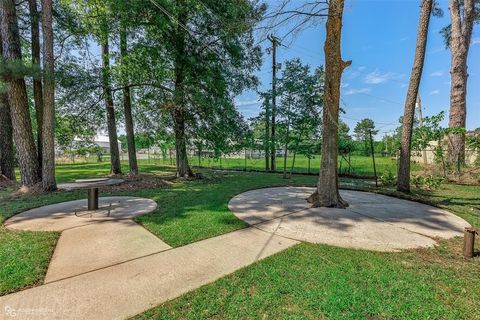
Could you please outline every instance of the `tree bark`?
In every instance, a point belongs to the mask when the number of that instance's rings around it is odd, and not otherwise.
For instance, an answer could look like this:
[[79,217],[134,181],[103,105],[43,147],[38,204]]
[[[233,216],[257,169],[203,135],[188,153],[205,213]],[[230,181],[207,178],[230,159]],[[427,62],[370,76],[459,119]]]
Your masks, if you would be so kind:
[[[187,177],[194,176],[188,162],[188,157],[186,148],[185,119],[184,111],[185,107],[185,86],[184,82],[185,72],[185,32],[179,24],[177,27],[175,67],[174,66],[175,77],[174,98],[173,105],[171,109],[171,113],[174,124],[176,155],[176,163],[177,177]],[[182,0],[178,0],[179,12],[178,19],[181,25],[186,25],[187,14],[183,6],[185,5]]]
[[42,168],[43,162],[42,157],[43,147],[42,149],[43,133],[43,93],[42,82],[40,74],[41,70],[40,59],[40,43],[39,20],[39,13],[37,7],[37,0],[28,0],[31,24],[31,47],[32,63],[35,68],[33,75],[33,88],[34,102],[37,126],[37,147],[39,167],[39,176],[42,177]]
[[423,0],[422,2],[417,37],[415,56],[405,103],[404,114],[402,124],[402,131],[398,172],[397,191],[410,192],[410,173],[411,143],[415,110],[415,106],[418,94],[418,91],[422,75],[428,36],[429,23],[433,4],[433,0]]
[[324,47],[325,55],[325,83],[324,96],[323,119],[322,142],[321,161],[319,179],[316,192],[311,195],[308,200],[311,202],[313,207],[326,207],[344,208],[349,205],[341,198],[338,188],[338,174],[337,170],[338,164],[337,158],[338,148],[338,132],[339,112],[340,90],[341,77],[344,69],[350,65],[351,61],[343,61],[341,55],[341,42],[342,20],[344,5],[344,0],[330,0],[329,5],[328,16],[326,24],[326,39]]
[[109,48],[108,31],[104,33],[104,37],[101,42],[102,52],[102,64],[103,82],[107,120],[108,133],[109,137],[109,141],[111,160],[111,173],[116,174],[121,174],[120,154],[119,154],[117,130],[115,116],[114,104],[113,99],[111,87],[110,70],[110,61]]
[[43,136],[43,140],[42,145],[43,149],[42,154],[42,183],[44,191],[51,191],[56,189],[55,170],[55,143],[54,139],[55,111],[54,99],[55,93],[54,64],[53,33],[52,10],[52,0],[42,0],[42,18],[43,42],[44,50],[43,55],[45,72],[44,70],[43,115],[43,126],[42,130]]
[[175,106],[172,112],[172,115],[174,123],[175,138],[176,156],[176,161],[177,177],[189,177],[193,176],[191,169],[188,162],[188,157],[186,149],[185,124],[183,111]]
[[[300,134],[296,141],[296,143],[293,155],[292,163],[290,173],[290,179],[292,175],[293,174],[295,162],[296,160],[296,156],[300,142],[302,138],[302,134]],[[308,167],[308,173],[310,173],[309,170],[309,164]],[[304,130],[300,131],[303,132],[303,131]]]
[[265,107],[265,138],[264,142],[265,158],[265,170],[268,171],[270,170],[270,149],[271,151],[270,144],[270,105],[268,101],[267,100]]
[[[8,97],[7,92],[3,88],[0,92],[0,146],[3,146],[0,150],[0,173],[9,179],[15,181],[16,179],[15,174],[14,159],[13,136],[13,130],[11,117],[10,112],[10,107],[8,101]],[[3,61],[4,58],[3,51],[3,43],[0,31],[0,57]]]
[[[4,76],[4,80],[8,86],[8,99],[12,121],[13,131],[13,135],[16,147],[21,176],[21,181],[23,185],[32,185],[39,182],[38,171],[39,166],[32,128],[30,114],[28,106],[28,100],[25,82],[23,76],[9,71]],[[20,64],[22,60],[20,38],[15,5],[14,0],[0,0],[0,25],[2,37],[4,54],[7,64]]]
[[[134,126],[132,113],[131,100],[131,93],[130,88],[128,85],[128,77],[126,73],[125,69],[123,69],[123,81],[124,85],[123,90],[124,118],[125,116],[125,126],[127,141],[128,151],[129,165],[130,175],[138,175],[138,167],[137,163],[135,142],[134,131]],[[123,64],[127,53],[127,34],[125,26],[122,25],[122,29],[120,31],[120,51],[122,62]]]
[[287,124],[286,135],[286,139],[284,147],[284,151],[283,168],[283,178],[286,179],[287,177],[287,161],[288,153],[289,135],[289,128],[290,124],[288,122]]
[[[423,116],[422,105],[421,100],[420,93],[418,93],[417,98],[417,106],[419,122],[419,128],[423,128]],[[427,151],[426,149],[422,150],[422,156],[423,164],[426,165],[428,164]]]
[[[458,129],[465,128],[466,124],[466,108],[467,86],[468,73],[467,70],[467,61],[475,15],[475,0],[463,0],[463,20],[459,0],[450,0],[449,5],[451,20],[451,39],[450,43],[451,57],[451,85],[450,102],[449,129]],[[448,137],[448,162],[451,164],[465,164],[465,133],[451,133]]]
[[13,131],[9,106],[7,94],[6,92],[0,92],[0,146],[2,146],[0,150],[0,173],[9,179],[14,181],[16,180],[14,168],[14,159],[13,136]]

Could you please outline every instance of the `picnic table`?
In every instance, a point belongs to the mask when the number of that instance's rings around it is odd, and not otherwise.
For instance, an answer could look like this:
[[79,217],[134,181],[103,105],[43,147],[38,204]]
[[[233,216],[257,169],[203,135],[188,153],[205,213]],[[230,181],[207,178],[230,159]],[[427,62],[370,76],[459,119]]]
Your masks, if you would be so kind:
[[99,188],[105,186],[122,184],[121,183],[125,181],[123,179],[107,178],[95,178],[91,179],[78,179],[71,183],[66,183],[58,185],[60,189],[70,190],[83,189],[87,189],[88,201],[88,210],[98,210],[99,206]]

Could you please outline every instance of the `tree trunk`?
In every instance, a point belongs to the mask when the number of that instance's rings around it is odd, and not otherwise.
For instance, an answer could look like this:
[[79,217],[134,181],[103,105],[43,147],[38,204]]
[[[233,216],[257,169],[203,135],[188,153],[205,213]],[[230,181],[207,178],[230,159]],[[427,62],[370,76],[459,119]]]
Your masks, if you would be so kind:
[[183,111],[176,108],[172,111],[172,116],[174,120],[175,141],[176,153],[176,159],[177,177],[189,177],[193,176],[193,174],[188,163],[188,157],[186,149],[185,127]]
[[13,131],[9,106],[8,99],[6,92],[0,92],[0,146],[3,146],[0,150],[0,173],[10,180],[16,180],[14,168],[14,160],[13,137]]
[[[32,185],[39,182],[38,171],[39,166],[32,128],[30,114],[28,106],[28,100],[25,82],[23,76],[16,75],[10,70],[3,80],[8,84],[8,99],[12,121],[13,131],[13,135],[16,147],[21,176],[21,181],[23,185]],[[22,60],[20,38],[15,5],[14,0],[0,0],[0,22],[3,45],[3,53],[7,63],[21,63]]]
[[[185,122],[184,110],[185,108],[185,89],[184,85],[185,53],[185,30],[179,25],[177,26],[175,68],[175,77],[174,102],[171,111],[172,118],[174,123],[176,155],[176,163],[177,177],[189,177],[193,175],[190,167],[188,163],[188,157],[186,147]],[[183,7],[184,5],[183,1],[178,0],[179,11],[178,19],[180,24],[186,25],[187,15]]]
[[32,63],[35,69],[33,74],[33,88],[34,102],[37,126],[37,146],[39,169],[39,177],[42,178],[42,168],[43,162],[42,157],[43,149],[42,145],[43,137],[43,98],[41,74],[40,55],[40,43],[39,20],[39,13],[37,7],[37,0],[28,0],[31,23],[31,47]]
[[[15,174],[14,159],[13,136],[13,130],[11,117],[10,112],[10,107],[8,101],[8,96],[6,91],[3,88],[0,92],[0,146],[3,146],[0,150],[0,173],[9,179],[15,181],[16,179]],[[0,57],[3,61],[4,57],[3,52],[2,38],[0,32]]]
[[110,85],[111,85],[110,76],[110,60],[109,49],[108,32],[105,32],[104,37],[101,45],[102,49],[103,77],[103,81],[105,100],[107,119],[107,124],[108,130],[110,151],[111,157],[111,173],[116,174],[121,174],[120,153],[119,155],[118,141],[117,130],[116,126],[114,105],[112,93]]
[[264,144],[265,154],[265,170],[268,171],[270,170],[270,119],[270,106],[268,102],[265,107],[265,140]]
[[54,98],[55,90],[54,67],[53,34],[52,11],[52,0],[42,0],[42,15],[43,37],[43,42],[44,50],[43,54],[45,71],[44,73],[43,112],[43,140],[42,144],[43,148],[42,157],[42,184],[44,190],[49,191],[56,189],[55,172],[55,143],[54,139],[55,111]]
[[417,41],[413,67],[412,70],[406,99],[403,119],[402,124],[402,131],[398,172],[397,191],[410,192],[410,174],[411,142],[415,110],[415,106],[418,94],[418,90],[422,75],[425,57],[426,48],[428,36],[429,23],[433,4],[433,0],[423,0],[422,2],[417,37]]
[[[293,173],[296,159],[296,156],[300,141],[301,141],[302,135],[299,135],[296,142],[294,151],[293,156],[291,168],[290,173],[290,179]],[[308,173],[310,173],[309,170],[310,169],[308,164]]]
[[[466,108],[467,86],[468,73],[467,70],[467,61],[472,32],[473,25],[475,17],[475,0],[465,0],[463,4],[463,20],[461,16],[460,0],[450,0],[449,5],[451,20],[451,39],[450,43],[451,57],[451,85],[450,102],[449,129],[461,129],[466,127]],[[451,164],[465,164],[465,133],[449,133],[448,140],[448,162]]]
[[[128,76],[124,70],[123,79],[124,84],[123,91],[123,97],[125,124],[126,135],[127,139],[129,163],[130,175],[138,175],[138,169],[136,153],[135,141],[134,132],[134,126],[132,113],[131,100],[131,95],[130,88],[128,85]],[[126,29],[123,25],[120,34],[120,52],[123,63],[127,53],[127,34]]]
[[321,161],[319,179],[316,192],[309,197],[309,202],[311,202],[313,207],[328,207],[344,208],[349,205],[341,198],[338,188],[337,156],[338,150],[338,133],[339,111],[340,89],[341,77],[343,70],[351,64],[351,61],[343,61],[341,55],[341,42],[342,20],[344,5],[344,0],[331,0],[329,4],[329,10],[326,25],[326,39],[324,47],[325,55],[325,74],[322,142]]
[[286,139],[284,147],[283,172],[283,178],[286,179],[287,177],[287,162],[288,152],[289,134],[289,123],[287,124]]
[[[423,126],[423,116],[421,100],[420,93],[418,93],[417,98],[417,106],[419,122],[419,128],[422,128]],[[423,164],[426,165],[428,164],[427,151],[426,149],[422,150],[422,156]]]

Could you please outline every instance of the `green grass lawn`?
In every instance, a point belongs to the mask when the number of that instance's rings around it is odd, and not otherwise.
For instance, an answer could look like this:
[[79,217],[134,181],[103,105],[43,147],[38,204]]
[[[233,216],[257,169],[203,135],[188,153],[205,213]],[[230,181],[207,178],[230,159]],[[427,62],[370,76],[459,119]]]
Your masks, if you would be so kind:
[[[191,158],[190,163],[195,166],[199,166],[213,168],[234,169],[261,170],[265,170],[265,162],[263,158],[255,159],[247,159],[245,164],[245,159],[235,158],[224,158],[220,159],[208,158],[201,159],[199,163],[198,158]],[[347,173],[364,176],[373,176],[374,174],[372,157],[353,155],[350,159],[350,169],[347,162],[343,158],[339,158],[339,171],[342,173]],[[388,157],[382,157],[376,156],[375,160],[377,173],[378,176],[387,171],[397,172],[397,164],[395,159]],[[293,172],[300,172],[304,173],[308,172],[309,165],[308,158],[299,154],[296,158]],[[320,158],[318,156],[310,160],[310,173],[318,173],[320,165]],[[283,171],[284,162],[283,157],[278,157],[276,161],[277,171]],[[287,157],[287,171],[291,171],[293,156]],[[421,169],[420,165],[412,163],[412,170],[416,171]]]
[[480,298],[479,263],[463,261],[457,257],[458,252],[450,251],[453,242],[448,242],[435,249],[412,251],[401,253],[382,253],[339,248],[325,245],[301,244],[240,270],[213,283],[202,287],[137,316],[136,319],[468,319],[478,319],[478,302]]
[[[326,318],[375,319],[418,318],[443,319],[475,318],[480,298],[480,258],[465,262],[461,257],[461,238],[441,242],[437,248],[407,251],[400,253],[384,253],[338,248],[325,245],[301,244],[243,269],[235,273],[142,314],[138,318],[181,319],[269,318],[316,319]],[[266,186],[295,185],[315,185],[316,176],[295,176],[286,181],[278,174],[215,172],[204,171],[205,179],[192,181],[180,180],[168,188],[134,191],[127,194],[155,199],[159,205],[155,212],[138,218],[138,222],[172,246],[179,246],[245,227],[244,222],[238,220],[228,211],[227,204],[230,197],[247,190]],[[58,233],[11,232],[0,227],[0,295],[42,282]],[[408,197],[450,209],[476,226],[480,226],[480,186],[445,185],[435,192],[417,191]],[[0,196],[0,222],[15,213],[40,205],[86,197],[83,192],[66,192],[8,199],[5,191]],[[57,171],[58,181],[65,181],[82,177],[101,176],[108,173],[108,163],[64,165],[59,166]],[[139,169],[165,176],[173,176],[173,168],[142,161]],[[370,180],[341,179],[341,186],[366,190],[373,188]],[[396,193],[393,189],[385,188],[382,193]]]
[[[209,173],[204,180],[186,181],[177,181],[171,188],[149,189],[130,192],[118,192],[114,195],[127,195],[151,198],[159,204],[157,210],[149,215],[139,217],[137,221],[172,246],[179,246],[246,227],[245,223],[235,218],[228,210],[226,200],[247,189],[288,184],[295,185],[313,185],[316,179],[311,176],[297,176],[287,181],[283,180],[280,175],[264,174],[237,174]],[[49,260],[59,235],[55,232],[27,232],[6,230],[2,225],[0,229],[0,296],[41,282],[47,269]],[[84,198],[86,194],[82,191],[60,192],[36,196],[25,195],[12,198],[8,197],[8,190],[0,194],[0,223],[15,214],[33,208],[49,204]],[[109,172],[109,163],[100,163],[61,165],[57,166],[57,180],[61,182],[96,176],[106,176]],[[156,165],[152,162],[140,161],[140,170],[168,177],[174,176],[174,168]],[[124,162],[124,170],[128,170]]]

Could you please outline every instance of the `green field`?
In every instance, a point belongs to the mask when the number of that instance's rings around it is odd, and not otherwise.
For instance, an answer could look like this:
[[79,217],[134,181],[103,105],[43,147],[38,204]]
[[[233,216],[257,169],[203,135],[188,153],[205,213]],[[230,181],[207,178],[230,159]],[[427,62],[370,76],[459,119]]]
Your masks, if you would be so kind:
[[[265,158],[260,158],[245,158],[222,157],[221,158],[203,157],[200,159],[197,157],[189,157],[189,163],[194,167],[199,167],[220,169],[249,170],[265,170]],[[349,160],[350,166],[345,158],[339,157],[338,164],[340,174],[347,174],[372,177],[374,173],[372,157],[360,155],[352,155]],[[318,156],[312,158],[309,162],[307,157],[298,154],[295,159],[295,164],[293,168],[293,173],[307,173],[318,174],[320,165],[320,157]],[[397,170],[397,161],[395,158],[385,157],[379,154],[375,156],[376,171],[378,176],[382,175],[384,172],[389,171],[395,174]],[[173,165],[175,161],[169,158],[164,158],[160,155],[156,154],[151,154],[148,159],[143,159],[139,161],[144,164],[152,164]],[[57,166],[68,166],[74,164],[79,166],[98,163],[96,157],[76,159],[76,163],[70,163],[60,164]],[[276,157],[276,170],[283,172],[284,162],[283,157]],[[292,170],[293,155],[287,158],[287,173]],[[421,165],[412,162],[412,171],[417,171],[422,169]],[[104,156],[102,164],[109,161],[108,156]]]
[[[475,318],[480,300],[480,258],[464,261],[461,253],[462,243],[460,238],[441,242],[436,248],[406,251],[399,253],[384,253],[339,248],[325,245],[301,244],[250,266],[144,313],[138,318],[175,319],[220,319],[231,318],[246,319],[271,318],[312,319],[364,319],[450,319]],[[138,218],[138,222],[172,246],[180,246],[245,227],[244,222],[238,220],[228,211],[227,202],[231,197],[246,190],[268,186],[293,185],[314,185],[318,177],[297,175],[285,180],[278,174],[219,172],[203,170],[204,180],[177,180],[168,188],[131,191],[128,195],[151,198],[162,204],[151,214]],[[0,295],[42,282],[58,233],[13,232],[0,227]],[[375,189],[370,181],[342,178],[341,186],[396,195],[434,204],[449,209],[476,226],[480,226],[480,186],[443,185],[441,189],[431,192],[416,190],[410,195],[398,194],[391,188]],[[4,189],[0,195],[0,222],[18,212],[41,205],[86,197],[83,192],[59,192],[46,195],[11,198]],[[109,172],[109,163],[58,165],[57,176],[60,182],[82,177],[101,176]],[[175,168],[156,164],[152,161],[141,161],[140,170],[171,178]]]
[[[233,158],[224,158],[220,159],[208,158],[200,160],[200,165],[203,167],[245,170],[265,170],[265,161],[263,158],[259,159],[248,159],[245,163],[245,159]],[[361,156],[351,156],[350,161],[350,174],[372,176],[374,173],[373,166],[373,161],[371,157]],[[297,156],[295,160],[295,164],[293,168],[293,172],[308,173],[306,172],[318,173],[320,166],[320,157],[315,157],[310,160],[310,165],[307,157],[303,156]],[[376,164],[377,174],[380,175],[386,171],[396,172],[396,160],[388,157],[377,157],[375,160]],[[339,158],[339,171],[342,173],[348,173],[349,165],[344,159]],[[276,170],[283,172],[284,164],[284,157],[276,157]],[[290,172],[292,168],[293,156],[287,157],[287,171]],[[190,163],[195,166],[199,165],[198,158],[191,158]]]
[[[198,157],[189,157],[189,163],[195,167],[200,167],[220,169],[251,170],[265,170],[265,158],[260,158],[250,159],[225,157],[217,158],[202,157],[200,160]],[[352,155],[349,160],[350,167],[346,159],[339,157],[338,164],[340,173],[362,176],[374,176],[373,161],[372,157],[357,155]],[[302,155],[297,155],[295,159],[295,164],[293,168],[293,172],[300,173],[309,173],[318,174],[320,166],[320,157],[317,156],[311,159],[309,164],[308,158]],[[375,160],[376,168],[378,177],[388,170],[395,174],[397,170],[397,160],[394,158],[376,155]],[[168,158],[165,159],[158,155],[151,155],[150,161],[168,165],[172,164],[172,161]],[[276,170],[283,172],[284,164],[284,157],[276,157]],[[293,155],[287,158],[287,173],[292,170]],[[412,163],[412,171],[422,170],[420,164]]]

